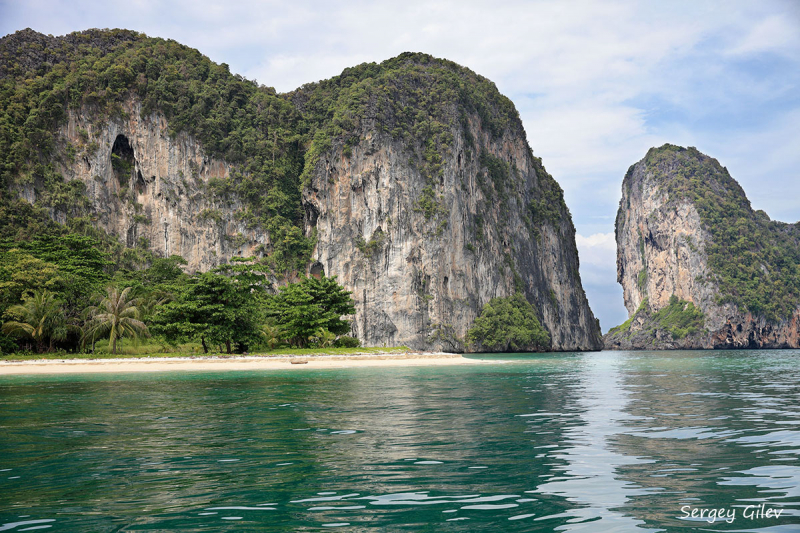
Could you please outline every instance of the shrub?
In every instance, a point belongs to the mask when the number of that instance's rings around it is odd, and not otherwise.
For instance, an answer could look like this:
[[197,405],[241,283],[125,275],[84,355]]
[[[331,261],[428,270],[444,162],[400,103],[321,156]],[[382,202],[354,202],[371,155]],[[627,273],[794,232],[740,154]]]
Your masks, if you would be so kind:
[[670,298],[668,305],[653,315],[653,320],[657,325],[671,333],[674,339],[682,339],[689,335],[695,334],[703,328],[705,319],[702,311],[695,307],[693,303],[681,300],[677,296],[673,294]]
[[361,346],[361,343],[359,339],[349,336],[342,336],[334,341],[333,346],[339,348],[356,348]]
[[483,307],[481,314],[474,322],[467,335],[467,339],[470,345],[479,347],[483,350],[505,352],[540,349],[547,348],[550,343],[550,337],[537,318],[533,307],[522,294],[518,292],[513,296],[505,298],[494,298]]

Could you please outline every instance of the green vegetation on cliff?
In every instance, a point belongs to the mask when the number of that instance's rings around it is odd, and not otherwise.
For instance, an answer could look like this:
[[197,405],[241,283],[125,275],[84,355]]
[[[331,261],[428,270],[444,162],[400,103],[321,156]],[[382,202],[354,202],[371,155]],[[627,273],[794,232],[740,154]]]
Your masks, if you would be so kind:
[[[457,64],[419,53],[406,53],[378,64],[369,62],[346,70],[339,76],[283,94],[230,72],[226,64],[215,64],[198,51],[171,41],[124,30],[89,30],[55,38],[26,29],[0,39],[0,217],[0,248],[7,253],[0,265],[0,313],[32,296],[31,288],[40,287],[56,294],[68,324],[79,327],[83,321],[79,299],[104,293],[109,286],[132,289],[158,333],[157,308],[175,308],[182,297],[200,299],[204,290],[232,302],[242,295],[227,293],[230,283],[212,276],[234,276],[230,273],[212,272],[205,278],[183,274],[178,257],[158,259],[149,251],[150,243],[130,232],[127,247],[96,227],[105,208],[91,205],[86,187],[102,187],[99,182],[65,181],[60,172],[100,151],[98,132],[111,122],[163,114],[171,138],[186,135],[196,138],[206,155],[231,164],[230,176],[197,184],[202,194],[219,202],[193,213],[206,224],[220,226],[224,220],[225,199],[238,206],[234,221],[270,235],[257,267],[284,279],[305,271],[315,241],[305,233],[302,197],[323,155],[350,156],[365,145],[370,134],[401,147],[410,167],[425,179],[412,208],[426,218],[431,234],[441,234],[449,222],[443,182],[445,164],[464,159],[477,165],[486,202],[469,226],[476,229],[475,239],[481,243],[484,231],[502,231],[504,211],[515,201],[532,233],[543,223],[572,228],[561,189],[534,156],[535,187],[525,191],[518,167],[500,148],[525,135],[515,107],[490,81]],[[206,317],[183,325],[183,332],[161,330],[161,336],[248,345],[254,342],[253,328],[237,332]],[[134,150],[128,146],[130,157],[113,151],[109,167],[122,186],[118,196],[134,197]],[[356,243],[366,256],[378,256],[385,237],[376,232],[369,241]],[[91,125],[65,137],[59,131],[76,114]],[[174,261],[171,277],[152,282],[151,269],[164,267],[163,261]],[[498,200],[502,205],[499,228],[488,215]],[[517,289],[524,288],[509,253],[505,261],[516,279]],[[131,218],[138,224],[156,224],[138,210]],[[59,342],[72,350],[79,344],[75,333]],[[73,246],[76,256],[54,254],[59,246]],[[184,308],[174,316],[197,317],[198,309]],[[190,162],[186,178],[199,175],[197,165]],[[245,241],[241,233],[224,241],[228,244]],[[306,330],[292,342],[307,342]]]
[[346,69],[339,76],[323,81],[306,85],[287,95],[299,108],[310,130],[316,131],[305,163],[304,182],[308,179],[321,154],[335,142],[344,144],[346,156],[349,148],[360,143],[364,122],[390,135],[397,141],[406,141],[410,147],[419,145],[417,156],[422,174],[430,181],[438,180],[444,155],[452,146],[452,124],[459,123],[466,129],[467,113],[475,113],[480,119],[483,127],[495,138],[508,131],[521,132],[521,123],[513,103],[498,92],[494,83],[453,62],[418,53],[404,53],[379,64],[369,63]]
[[550,336],[542,326],[533,307],[520,292],[513,296],[505,298],[494,298],[484,305],[479,317],[475,319],[473,326],[468,332],[467,339],[470,345],[484,351],[508,352],[546,349],[550,344]]
[[720,290],[718,297],[720,303],[732,303],[754,314],[774,321],[786,318],[800,305],[800,224],[788,224],[770,220],[765,212],[753,210],[742,188],[716,160],[701,153],[694,148],[683,148],[669,144],[649,150],[645,160],[648,169],[659,180],[672,201],[688,199],[696,206],[702,222],[712,238],[706,246],[708,261]]
[[376,131],[403,145],[408,155],[410,165],[418,170],[425,180],[425,185],[415,207],[432,225],[434,233],[442,234],[449,212],[440,189],[445,161],[454,151],[454,126],[460,128],[467,145],[463,147],[465,158],[479,157],[494,188],[494,193],[487,183],[480,182],[487,200],[496,195],[505,204],[509,196],[511,165],[488,153],[484,147],[485,139],[476,139],[471,130],[469,117],[477,117],[479,127],[486,132],[489,139],[496,140],[505,134],[523,135],[522,126],[513,102],[499,93],[494,83],[455,63],[419,53],[405,53],[379,64],[367,63],[344,70],[342,74],[331,79],[306,85],[287,95],[301,112],[309,130],[314,132],[310,146],[306,154],[301,184],[307,185],[321,157],[333,147],[340,147],[345,157],[350,157],[354,148],[364,141],[368,131]]
[[[643,300],[633,315],[624,323],[611,329],[607,334],[610,338],[619,337],[628,337],[632,335],[640,335],[649,339],[653,338],[659,330],[669,333],[675,341],[696,334],[704,330],[705,317],[702,311],[692,303],[679,299],[674,293],[670,298],[667,305],[654,313],[649,310],[648,297]],[[636,320],[642,321],[642,328],[635,333],[631,334],[631,325]]]
[[676,295],[672,295],[668,304],[653,315],[653,322],[659,327],[671,333],[674,339],[681,339],[694,334],[702,330],[704,325],[704,315],[702,311],[695,307],[693,303],[680,300]]

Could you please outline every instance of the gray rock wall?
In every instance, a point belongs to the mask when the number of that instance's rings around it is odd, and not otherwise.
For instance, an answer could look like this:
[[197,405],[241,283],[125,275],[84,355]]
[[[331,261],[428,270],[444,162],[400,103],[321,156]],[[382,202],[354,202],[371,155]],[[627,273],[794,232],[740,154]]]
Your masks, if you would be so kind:
[[[406,345],[417,349],[462,350],[464,337],[483,305],[492,298],[514,295],[516,270],[527,298],[533,303],[552,338],[554,350],[598,350],[600,343],[599,329],[581,289],[572,222],[568,213],[563,211],[557,225],[544,224],[538,227],[538,240],[522,220],[528,202],[539,195],[539,180],[525,139],[507,134],[495,140],[482,130],[477,116],[469,119],[470,135],[488,148],[489,152],[520,169],[505,209],[497,199],[486,198],[478,181],[483,171],[476,147],[468,144],[460,127],[453,126],[454,143],[444,162],[441,180],[427,183],[415,164],[413,148],[368,125],[363,139],[346,158],[342,146],[335,146],[321,158],[304,198],[308,231],[316,231],[317,243],[314,254],[316,268],[335,276],[354,294],[357,312],[354,318],[354,333],[367,345]],[[431,185],[442,209],[428,219],[418,204],[426,186]]]
[[[70,147],[76,151],[73,160],[63,158],[61,171],[66,180],[80,180],[85,184],[94,214],[94,224],[133,247],[141,238],[147,239],[152,250],[161,256],[180,255],[187,259],[189,271],[205,271],[226,261],[234,255],[250,256],[258,245],[269,243],[267,233],[249,229],[233,216],[242,206],[234,200],[216,198],[206,186],[211,178],[227,178],[232,168],[226,162],[208,157],[193,136],[180,134],[173,138],[169,135],[166,119],[157,113],[141,118],[139,102],[132,100],[125,105],[126,117],[99,122],[97,117],[88,111],[69,113],[67,122],[59,131],[62,154]],[[112,148],[121,135],[132,150],[132,167],[129,175],[122,175],[114,170],[112,163]]]
[[[321,158],[304,196],[307,235],[316,232],[317,242],[309,272],[333,275],[353,294],[358,312],[353,318],[353,333],[366,345],[407,345],[416,349],[463,351],[465,335],[484,304],[494,297],[510,296],[521,287],[552,338],[552,350],[589,350],[601,348],[600,331],[581,287],[573,227],[568,210],[561,209],[556,221],[532,225],[524,220],[528,203],[541,196],[540,176],[524,136],[508,132],[496,139],[483,130],[477,115],[468,120],[472,140],[468,144],[461,126],[453,126],[454,142],[444,161],[441,179],[426,183],[410,145],[392,140],[390,135],[367,126],[363,139],[347,158],[338,144]],[[101,122],[88,111],[69,113],[68,121],[60,130],[60,153],[75,151],[74,159],[63,158],[60,170],[66,179],[85,183],[95,224],[131,247],[144,238],[158,255],[179,254],[189,261],[188,271],[206,271],[237,255],[250,256],[269,246],[269,235],[238,222],[234,214],[243,206],[234,198],[217,198],[208,187],[209,180],[227,178],[233,169],[228,163],[207,156],[194,138],[183,133],[171,138],[165,117],[155,114],[141,118],[139,103],[133,100],[125,105],[125,116]],[[508,202],[500,202],[493,187],[485,194],[488,177],[480,162],[478,143],[493,155],[518,168],[507,185]],[[115,144],[122,138],[130,149],[131,170],[123,176],[111,163]],[[431,187],[437,207],[428,217],[419,202],[427,185]],[[64,214],[52,214],[58,221]]]

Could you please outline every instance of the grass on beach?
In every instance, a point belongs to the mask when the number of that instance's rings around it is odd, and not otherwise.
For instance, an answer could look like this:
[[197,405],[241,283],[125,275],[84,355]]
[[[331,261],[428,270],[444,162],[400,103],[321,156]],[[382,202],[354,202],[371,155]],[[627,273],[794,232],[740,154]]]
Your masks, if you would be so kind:
[[261,350],[244,354],[231,354],[216,352],[211,352],[204,354],[200,345],[195,343],[185,344],[172,347],[155,342],[144,342],[137,345],[127,345],[118,349],[119,354],[113,355],[108,350],[107,341],[96,344],[94,353],[73,353],[60,351],[48,353],[22,353],[0,354],[0,361],[68,360],[111,359],[149,358],[214,357],[240,357],[245,356],[268,357],[324,355],[348,355],[386,353],[393,354],[410,352],[409,348],[402,346],[393,347],[321,348],[278,348],[271,350]]

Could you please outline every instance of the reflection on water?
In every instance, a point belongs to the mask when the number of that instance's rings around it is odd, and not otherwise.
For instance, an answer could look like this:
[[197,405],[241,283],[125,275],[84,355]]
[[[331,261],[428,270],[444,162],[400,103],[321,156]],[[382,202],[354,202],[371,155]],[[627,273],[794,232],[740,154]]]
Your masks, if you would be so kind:
[[[618,477],[617,473],[621,467],[646,465],[656,461],[637,456],[636,449],[627,454],[614,445],[613,437],[625,431],[625,425],[636,417],[625,412],[629,404],[629,392],[621,386],[620,371],[616,362],[603,358],[589,359],[572,391],[577,393],[569,412],[554,414],[561,419],[568,415],[573,418],[563,430],[562,445],[548,453],[548,457],[562,459],[566,465],[556,468],[558,475],[539,485],[536,493],[564,496],[575,506],[564,515],[572,517],[568,523],[575,524],[569,528],[575,531],[657,531],[657,529],[636,529],[644,527],[644,520],[626,512],[625,507],[633,497],[647,494],[654,489],[642,489],[638,483]],[[537,426],[550,425],[551,415],[535,418]]]
[[352,531],[798,531],[800,509],[800,351],[757,352],[611,352],[580,354],[533,354],[508,362],[482,366],[278,372],[2,378],[0,385],[0,531],[260,530],[275,531],[336,529]]

